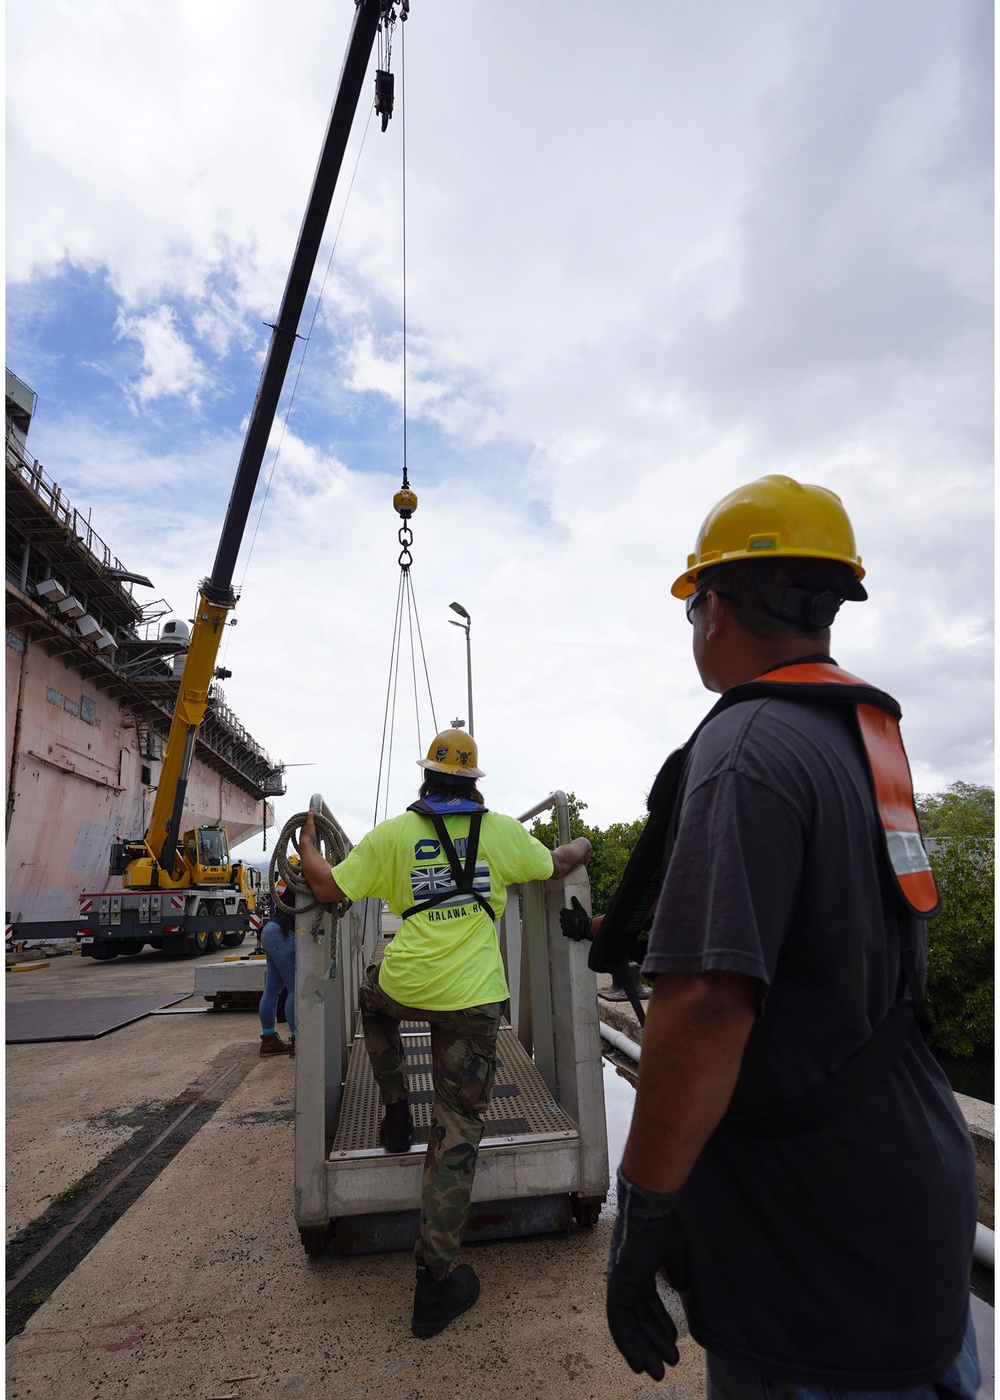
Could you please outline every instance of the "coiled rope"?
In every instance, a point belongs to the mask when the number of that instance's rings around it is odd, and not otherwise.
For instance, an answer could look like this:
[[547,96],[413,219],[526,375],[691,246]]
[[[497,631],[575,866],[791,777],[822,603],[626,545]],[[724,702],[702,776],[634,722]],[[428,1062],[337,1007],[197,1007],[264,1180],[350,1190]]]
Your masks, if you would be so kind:
[[[316,917],[307,932],[317,937],[321,934],[323,917],[328,912],[335,922],[346,913],[352,903],[347,900],[327,904],[316,900],[301,868],[290,864],[288,848],[290,843],[299,852],[298,835],[308,816],[308,812],[299,812],[287,820],[274,847],[269,867],[269,883],[274,904],[287,914],[294,915],[316,911]],[[319,812],[313,812],[318,848],[326,863],[332,867],[347,857],[348,852],[344,836],[336,824]],[[284,903],[277,892],[278,878],[283,879],[286,885],[295,895],[296,903],[294,908]]]

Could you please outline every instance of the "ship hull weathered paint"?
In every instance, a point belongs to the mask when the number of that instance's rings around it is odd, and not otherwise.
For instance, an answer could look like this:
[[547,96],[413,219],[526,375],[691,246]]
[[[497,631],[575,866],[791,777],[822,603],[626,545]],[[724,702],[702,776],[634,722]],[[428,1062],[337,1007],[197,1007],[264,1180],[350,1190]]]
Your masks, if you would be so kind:
[[[13,769],[12,806],[6,849],[6,908],[9,922],[73,918],[76,898],[84,890],[120,888],[120,880],[108,878],[109,854],[114,838],[142,836],[161,762],[143,751],[135,719],[41,647],[28,641],[20,655],[14,648],[24,629],[10,629],[7,638],[6,696],[7,712],[7,773]],[[262,831],[263,803],[197,758],[192,766],[184,819],[192,825],[225,825],[232,846]],[[17,759],[12,765],[14,732],[20,721]],[[273,812],[268,804],[267,823],[273,822]]]
[[[61,491],[25,447],[35,403],[34,393],[8,371],[6,439],[6,923],[17,925],[75,921],[82,892],[121,889],[121,878],[108,875],[115,838],[141,840],[147,828],[176,694],[187,629],[183,623],[160,623],[167,613],[162,600],[147,606],[132,596],[135,586],[153,587],[150,580],[125,568]],[[266,799],[283,793],[282,766],[273,762],[230,710],[214,681],[194,754],[184,808],[184,827],[224,825],[231,849],[273,823],[273,809]],[[43,936],[45,930],[31,929],[25,937]]]

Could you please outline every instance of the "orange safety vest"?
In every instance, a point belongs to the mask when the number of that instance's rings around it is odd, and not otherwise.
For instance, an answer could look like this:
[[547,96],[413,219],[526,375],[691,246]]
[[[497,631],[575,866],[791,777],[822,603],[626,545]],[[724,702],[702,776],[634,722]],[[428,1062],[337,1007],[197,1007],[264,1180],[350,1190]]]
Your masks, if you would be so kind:
[[[592,944],[587,963],[596,971],[611,971],[626,988],[641,1024],[645,1020],[628,962],[629,956],[640,957],[639,942],[651,924],[651,907],[660,889],[672,846],[683,790],[687,757],[700,730],[721,711],[748,699],[776,697],[853,707],[867,760],[886,856],[902,901],[918,917],[929,920],[941,907],[938,891],[920,834],[909,767],[899,730],[900,707],[892,697],[825,660],[783,666],[724,693],[685,746],[670,755],[658,774],[648,797],[649,818]],[[901,982],[897,998],[870,1036],[837,1071],[798,1099],[747,1115],[727,1113],[722,1123],[732,1129],[760,1137],[783,1137],[831,1125],[863,1102],[890,1074],[907,1048],[913,1023],[927,1024],[913,944],[904,939],[900,952]]]
[[[647,802],[649,817],[589,951],[588,964],[595,971],[627,972],[627,957],[641,957],[638,941],[644,939],[652,918],[649,912],[661,889],[674,822],[679,808],[688,755],[701,729],[722,711],[745,700],[775,696],[815,703],[832,703],[854,708],[872,782],[872,793],[883,836],[884,850],[900,896],[908,908],[924,920],[933,917],[940,908],[939,894],[919,830],[909,767],[899,730],[900,706],[891,696],[828,661],[812,660],[776,669],[726,692],[701,722],[687,743],[668,757],[653,784]],[[645,1020],[640,1002],[633,1001],[640,1024]]]
[[[875,800],[888,858],[901,896],[911,910],[925,919],[932,917],[940,910],[940,896],[920,832],[910,770],[899,729],[898,705],[895,714],[876,704],[859,701],[855,710],[873,784]],[[765,685],[792,686],[801,698],[823,699],[822,692],[832,687],[863,687],[869,694],[874,690],[868,683],[830,663],[812,662],[780,668],[765,674],[747,686],[736,687],[743,699],[746,691]],[[891,699],[882,692],[875,693],[884,700]]]

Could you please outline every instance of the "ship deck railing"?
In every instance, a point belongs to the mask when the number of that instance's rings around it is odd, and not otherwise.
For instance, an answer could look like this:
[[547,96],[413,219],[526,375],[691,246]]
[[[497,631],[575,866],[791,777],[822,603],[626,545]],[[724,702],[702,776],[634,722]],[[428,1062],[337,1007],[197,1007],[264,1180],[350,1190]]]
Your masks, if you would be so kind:
[[89,510],[86,517],[73,507],[60,488],[48,475],[37,459],[28,460],[9,439],[6,446],[6,457],[8,468],[17,474],[33,494],[81,545],[88,551],[99,566],[110,571],[127,572],[124,566],[92,527]]

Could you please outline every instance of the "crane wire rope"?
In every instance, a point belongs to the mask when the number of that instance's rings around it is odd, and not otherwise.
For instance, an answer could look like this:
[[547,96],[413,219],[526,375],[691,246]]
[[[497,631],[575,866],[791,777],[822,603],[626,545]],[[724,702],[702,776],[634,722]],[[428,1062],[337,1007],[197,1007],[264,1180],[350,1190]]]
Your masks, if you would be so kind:
[[[421,747],[420,687],[417,666],[417,651],[419,647],[432,724],[436,733],[437,723],[429,672],[411,571],[413,534],[409,522],[418,501],[410,489],[408,470],[408,399],[407,250],[405,25],[400,45],[401,183],[402,440],[402,483],[393,503],[403,521],[398,533],[400,576],[395,609],[374,809],[374,824],[387,817],[403,644],[404,609],[408,639],[418,747]],[[366,903],[365,926],[369,917],[369,907]]]
[[402,293],[402,374],[403,448],[402,487],[408,489],[407,428],[408,424],[407,405],[407,232],[406,205],[406,125],[405,80],[405,24],[401,32],[401,54],[400,67],[401,89],[400,117],[401,123],[401,233]]
[[[416,653],[419,647],[433,725],[437,728],[433,698],[417,603],[410,570],[412,559],[410,548],[413,537],[409,519],[416,507],[416,498],[409,488],[408,465],[407,260],[406,103],[405,24],[402,29],[400,51],[401,193],[402,419],[402,485],[393,501],[403,521],[397,537],[401,546],[399,561],[401,573],[395,611],[374,814],[378,823],[380,806],[387,815],[388,797],[402,646],[403,611],[405,606],[409,640],[416,726],[419,747],[421,725]],[[380,63],[388,64],[391,35],[387,33],[385,50],[380,49]]]

